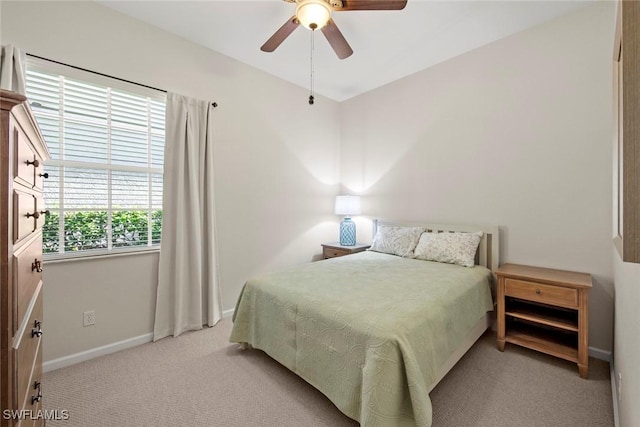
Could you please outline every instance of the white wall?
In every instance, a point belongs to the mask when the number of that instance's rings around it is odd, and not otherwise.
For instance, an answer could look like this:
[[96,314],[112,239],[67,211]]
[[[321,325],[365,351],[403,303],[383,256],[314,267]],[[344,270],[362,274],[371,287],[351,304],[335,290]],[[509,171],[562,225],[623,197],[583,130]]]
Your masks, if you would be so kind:
[[623,263],[617,251],[614,248],[615,300],[614,363],[616,379],[619,373],[622,373],[621,391],[618,404],[621,427],[628,427],[640,425],[640,376],[639,362],[640,358],[640,323],[638,315],[638,306],[640,302],[640,264]]
[[[321,252],[320,243],[335,240],[337,219],[332,212],[339,179],[339,104],[319,96],[312,108],[307,103],[308,91],[153,27],[91,2],[1,2],[0,41],[20,47],[29,53],[197,98],[215,100],[219,105],[214,116],[216,133],[215,150],[216,207],[221,280],[224,310],[233,308],[242,285],[248,277],[284,266],[309,261]],[[96,261],[78,261],[45,265],[45,318],[47,334],[44,346],[45,361],[152,332],[155,297],[157,255],[141,255]],[[96,309],[97,324],[92,327],[82,328],[82,311]]]
[[[153,330],[153,318],[157,280],[158,252],[128,256],[78,260],[71,262],[45,263],[44,280],[44,341],[45,361],[77,353],[130,338],[145,335]],[[82,328],[83,312],[92,309],[96,311],[96,325]]]
[[[372,218],[401,219],[416,221],[492,224],[501,226],[501,261],[588,272],[594,276],[590,305],[590,346],[611,351],[612,340],[613,302],[611,248],[611,95],[611,61],[613,37],[613,4],[595,5],[488,45],[342,103],[342,146],[341,179],[344,187],[364,194],[363,211]],[[361,219],[360,230],[370,230]]]
[[[216,99],[216,190],[223,307],[231,309],[247,276],[312,259],[323,241],[335,240],[336,228],[332,205],[340,175],[345,189],[364,193],[363,211],[372,218],[496,224],[502,226],[502,261],[587,271],[595,275],[591,300],[591,346],[610,350],[613,313],[611,233],[611,84],[612,6],[599,4],[487,46],[338,105],[321,97],[312,108],[306,105],[307,91],[104,7],[89,2],[1,2],[1,43],[12,43],[31,53],[195,97]],[[45,361],[152,331],[157,254],[46,265],[45,318],[48,324]],[[96,308],[97,326],[82,329],[82,311]],[[367,241],[370,223],[360,220],[359,240]]]

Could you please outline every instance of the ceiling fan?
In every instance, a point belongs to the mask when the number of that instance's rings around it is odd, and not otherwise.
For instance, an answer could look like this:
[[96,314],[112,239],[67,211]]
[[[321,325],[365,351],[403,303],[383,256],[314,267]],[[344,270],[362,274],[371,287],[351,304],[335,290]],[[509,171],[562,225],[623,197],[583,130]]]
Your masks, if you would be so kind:
[[272,52],[301,24],[312,31],[320,29],[339,58],[344,59],[348,57],[354,52],[331,17],[332,12],[374,10],[401,10],[406,6],[407,0],[284,0],[284,1],[297,4],[295,14],[262,45],[261,50],[267,52]]

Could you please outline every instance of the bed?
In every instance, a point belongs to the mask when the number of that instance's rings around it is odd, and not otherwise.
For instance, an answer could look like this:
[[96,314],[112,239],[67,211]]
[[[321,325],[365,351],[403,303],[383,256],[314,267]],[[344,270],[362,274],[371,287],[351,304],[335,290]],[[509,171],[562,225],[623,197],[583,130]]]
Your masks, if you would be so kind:
[[[230,341],[244,344],[263,351],[326,395],[344,414],[366,426],[431,426],[431,408],[429,393],[489,326],[488,314],[493,308],[491,289],[494,271],[498,265],[498,227],[427,225],[421,227],[429,233],[460,233],[483,232],[471,268],[447,263],[428,261],[371,251],[316,262],[253,278],[246,283],[237,302]],[[407,225],[374,221],[374,237],[378,228]]]

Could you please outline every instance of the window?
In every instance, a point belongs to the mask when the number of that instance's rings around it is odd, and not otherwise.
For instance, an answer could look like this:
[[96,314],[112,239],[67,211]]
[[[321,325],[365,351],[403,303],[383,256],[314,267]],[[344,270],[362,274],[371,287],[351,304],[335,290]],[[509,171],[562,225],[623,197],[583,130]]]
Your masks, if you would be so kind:
[[51,257],[65,257],[147,249],[160,243],[162,216],[163,159],[165,134],[165,94],[72,68],[31,61],[27,65],[26,93],[35,116],[51,154],[51,160],[45,163],[45,172],[49,174],[44,184],[45,205],[49,211],[43,231],[43,251]]

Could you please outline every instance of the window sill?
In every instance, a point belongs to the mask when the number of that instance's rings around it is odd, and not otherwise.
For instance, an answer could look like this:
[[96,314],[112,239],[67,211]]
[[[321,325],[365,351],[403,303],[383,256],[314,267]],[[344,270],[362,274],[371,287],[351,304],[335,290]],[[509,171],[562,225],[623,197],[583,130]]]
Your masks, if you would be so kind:
[[141,255],[161,252],[160,251],[160,246],[153,246],[155,247],[133,248],[121,248],[113,250],[89,251],[82,253],[49,254],[44,254],[43,257],[45,264],[50,264],[72,262],[79,261],[105,259],[110,258],[128,256]]

